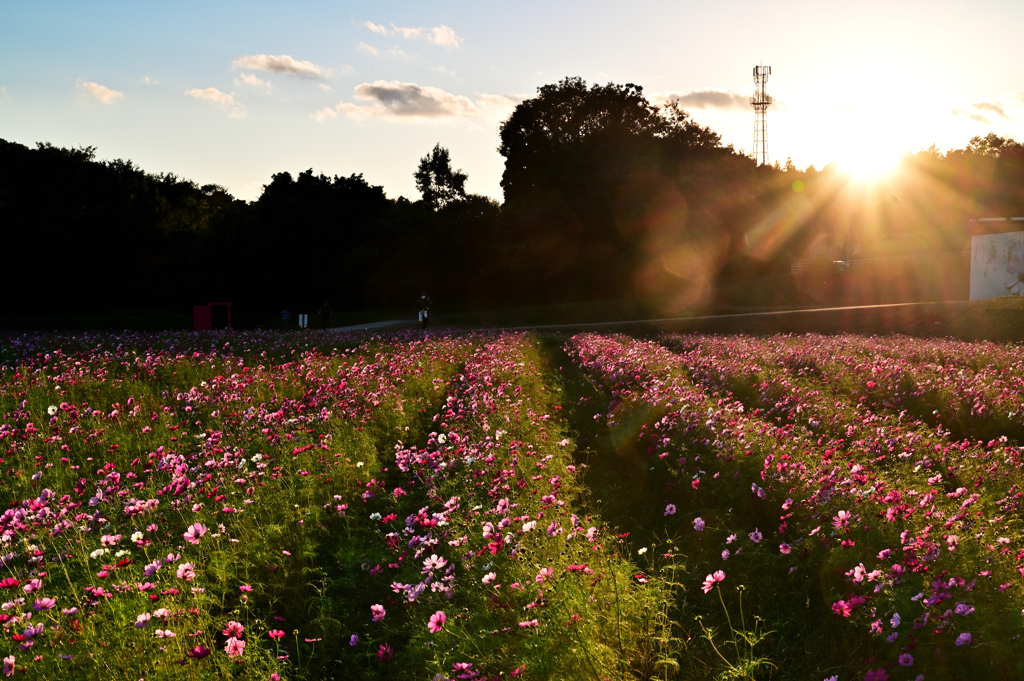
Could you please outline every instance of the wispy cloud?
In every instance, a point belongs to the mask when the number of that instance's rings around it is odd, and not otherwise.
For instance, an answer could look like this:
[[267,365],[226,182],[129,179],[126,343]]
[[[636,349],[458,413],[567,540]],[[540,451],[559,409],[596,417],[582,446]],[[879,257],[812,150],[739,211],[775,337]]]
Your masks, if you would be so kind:
[[304,79],[319,79],[331,74],[329,69],[325,69],[320,66],[309,61],[298,60],[289,55],[249,55],[233,58],[232,63],[234,68],[271,72]]
[[76,82],[76,89],[82,94],[93,97],[104,104],[109,105],[124,97],[123,92],[114,90],[94,82],[84,81],[80,80]]
[[447,92],[439,88],[398,81],[387,81],[379,80],[372,83],[363,83],[355,87],[355,99],[367,103],[362,105],[349,102],[341,102],[335,106],[322,109],[311,115],[314,120],[321,122],[343,114],[353,119],[384,118],[415,120],[439,120],[465,118],[505,116],[525,98],[513,95],[475,94],[476,102],[465,96]]
[[184,92],[185,95],[199,100],[208,102],[224,110],[229,110],[229,117],[238,119],[245,118],[247,115],[244,104],[240,103],[236,98],[235,93],[225,93],[216,88],[210,87],[203,89],[192,89]]
[[966,118],[975,122],[990,126],[996,119],[1009,120],[1013,118],[1007,111],[1008,106],[1012,106],[1018,101],[1024,102],[1024,93],[1019,93],[1001,97],[997,97],[990,100],[983,100],[953,107],[952,114],[956,117]]
[[235,80],[236,84],[244,83],[254,87],[263,87],[269,89],[271,88],[271,83],[261,79],[254,74],[239,73],[239,79]]
[[376,57],[380,55],[380,51],[375,47],[364,42],[360,42],[357,46],[358,50]]
[[142,82],[148,85],[158,85],[159,83],[160,82],[147,76],[143,76],[142,78]]
[[321,83],[317,86],[321,89],[325,91],[333,91],[332,87],[324,83]]
[[464,41],[451,27],[442,24],[434,27],[404,27],[391,24],[390,28],[367,21],[360,25],[377,34],[384,36],[396,35],[406,39],[422,39],[432,44],[451,50],[459,49]]
[[385,26],[381,25],[377,25],[370,21],[366,21],[361,24],[360,25],[366,28],[375,33],[386,36],[387,34],[387,30]]
[[725,111],[746,111],[750,108],[748,96],[739,94],[729,90],[709,89],[696,90],[682,94],[678,93],[663,93],[651,95],[651,100],[660,103],[678,102],[683,108],[700,110],[711,109]]

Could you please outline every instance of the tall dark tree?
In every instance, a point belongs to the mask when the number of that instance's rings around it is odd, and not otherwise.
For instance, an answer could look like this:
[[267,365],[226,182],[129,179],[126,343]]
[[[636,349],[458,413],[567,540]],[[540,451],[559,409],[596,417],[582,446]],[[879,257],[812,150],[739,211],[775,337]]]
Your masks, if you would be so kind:
[[436,144],[431,153],[421,159],[417,170],[414,174],[417,188],[421,193],[423,201],[435,210],[439,210],[454,202],[460,201],[466,198],[465,186],[468,176],[460,170],[453,170],[448,149]]

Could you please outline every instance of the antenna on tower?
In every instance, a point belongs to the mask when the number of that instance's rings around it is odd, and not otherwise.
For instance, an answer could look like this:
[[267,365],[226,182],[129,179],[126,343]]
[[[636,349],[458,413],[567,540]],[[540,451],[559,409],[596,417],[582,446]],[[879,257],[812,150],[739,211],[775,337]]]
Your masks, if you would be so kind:
[[772,103],[772,97],[767,94],[766,86],[767,80],[772,71],[770,66],[753,66],[753,77],[755,88],[754,96],[750,98],[750,103],[755,111],[755,119],[753,153],[755,162],[759,165],[768,165],[768,152],[766,134],[766,110]]

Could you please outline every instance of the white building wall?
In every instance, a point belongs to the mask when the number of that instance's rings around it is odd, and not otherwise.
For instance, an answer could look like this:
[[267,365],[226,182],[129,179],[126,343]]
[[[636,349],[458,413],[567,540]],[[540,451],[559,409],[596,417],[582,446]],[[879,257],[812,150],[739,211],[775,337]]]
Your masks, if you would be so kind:
[[1024,295],[1024,231],[971,236],[970,296],[970,300],[978,300],[1008,295]]

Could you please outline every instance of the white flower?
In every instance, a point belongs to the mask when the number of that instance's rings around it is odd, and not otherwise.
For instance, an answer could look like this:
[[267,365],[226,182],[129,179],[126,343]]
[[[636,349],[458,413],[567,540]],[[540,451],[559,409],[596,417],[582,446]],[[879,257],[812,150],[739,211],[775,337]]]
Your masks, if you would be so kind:
[[47,410],[48,415],[52,417],[53,416],[58,412],[58,407],[53,405],[50,405]]
[[642,547],[637,551],[638,555],[642,555],[646,553],[648,549],[647,547]]

